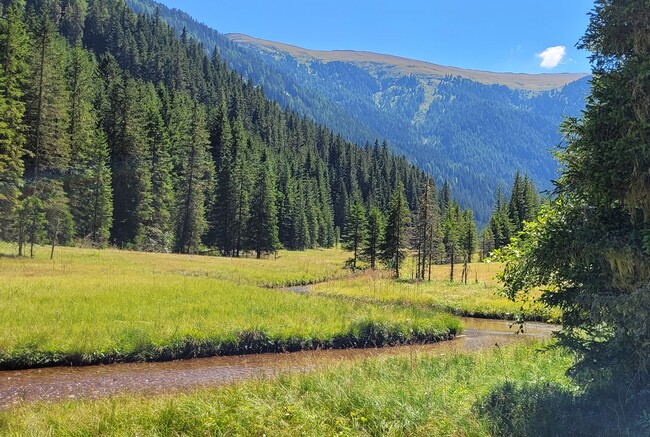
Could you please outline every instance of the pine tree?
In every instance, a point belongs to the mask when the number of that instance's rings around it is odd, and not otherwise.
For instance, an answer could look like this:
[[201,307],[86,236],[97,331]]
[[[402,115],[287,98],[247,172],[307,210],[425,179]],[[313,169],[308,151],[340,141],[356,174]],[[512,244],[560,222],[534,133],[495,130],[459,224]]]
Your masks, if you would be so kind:
[[85,19],[88,11],[88,5],[86,0],[62,0],[62,17],[60,25],[61,32],[72,45],[81,43],[83,36],[83,31]]
[[53,5],[46,1],[33,19],[34,25],[32,30],[34,45],[31,88],[29,98],[27,117],[30,127],[27,145],[30,153],[28,163],[30,183],[35,183],[42,178],[58,178],[67,170],[70,156],[70,148],[68,130],[68,114],[63,104],[69,100],[64,75],[60,73],[65,71],[66,49],[65,41],[56,32],[56,24],[53,20]]
[[617,387],[624,387],[625,397],[639,403],[645,397],[635,394],[635,388],[647,391],[650,384],[650,326],[647,322],[650,311],[650,194],[650,114],[648,103],[650,52],[650,31],[648,27],[648,2],[644,0],[598,0],[581,47],[590,50],[593,70],[592,91],[581,119],[567,119],[562,128],[567,146],[558,153],[563,165],[562,175],[556,183],[556,198],[510,247],[503,251],[505,290],[511,298],[541,289],[541,302],[560,309],[563,329],[558,338],[560,343],[576,351],[577,361],[573,372],[588,381],[612,378]]
[[450,207],[452,200],[451,187],[448,181],[445,180],[443,184],[442,189],[440,195],[440,209],[444,215]]
[[510,243],[513,232],[513,225],[509,217],[508,204],[505,195],[503,194],[501,186],[499,184],[497,191],[496,199],[494,209],[488,225],[491,230],[492,237],[494,244],[494,249],[498,249]]
[[367,229],[366,210],[362,202],[359,194],[354,196],[349,208],[346,219],[342,240],[344,244],[343,247],[347,250],[352,251],[353,255],[348,262],[351,266],[353,272],[356,271],[358,259],[361,251],[361,248],[365,246],[367,237]]
[[434,256],[437,254],[440,241],[440,218],[438,204],[435,199],[435,187],[430,179],[425,179],[415,218],[415,224],[413,232],[413,249],[415,250],[416,264],[416,278],[424,280],[428,273],[429,279]]
[[179,185],[177,192],[175,250],[180,253],[196,253],[207,225],[205,217],[205,197],[212,178],[212,168],[209,151],[209,135],[204,107],[195,103],[192,112],[192,119],[189,138],[186,144],[179,151],[181,155],[181,167],[179,177]]
[[255,188],[252,193],[250,212],[247,229],[245,247],[255,252],[258,260],[265,253],[274,253],[279,249],[280,245],[278,234],[278,221],[276,205],[276,194],[274,173],[274,169],[272,164],[267,156],[263,156],[261,161],[260,170],[255,180]]
[[34,246],[41,237],[46,222],[43,201],[38,197],[32,194],[22,200],[16,212],[16,224],[19,256],[23,256],[24,252],[24,244],[30,243],[30,257],[34,258]]
[[390,268],[394,269],[396,278],[400,278],[400,267],[402,262],[406,256],[407,238],[408,235],[407,230],[411,220],[408,205],[404,191],[404,186],[399,181],[391,197],[385,232],[384,244],[382,245],[381,258]]
[[234,205],[231,198],[234,188],[234,160],[233,153],[234,149],[232,133],[224,100],[222,100],[211,130],[212,134],[213,154],[216,170],[216,189],[215,200],[212,214],[212,225],[211,242],[219,248],[223,255],[230,256],[234,246],[231,232],[234,212]]
[[455,265],[458,261],[460,251],[462,250],[460,246],[462,234],[462,217],[460,207],[457,202],[452,201],[448,208],[444,218],[443,229],[443,241],[447,257],[450,267],[450,281],[454,282]]
[[24,164],[23,159],[25,143],[25,128],[23,121],[25,110],[24,97],[28,76],[29,40],[25,23],[25,14],[23,1],[13,0],[8,5],[0,18],[0,239],[9,239],[11,232],[11,228],[14,211],[18,206],[23,180]]
[[233,177],[229,201],[231,205],[232,217],[231,228],[233,244],[231,256],[238,257],[243,246],[245,228],[248,220],[249,210],[249,201],[252,178],[248,153],[249,146],[247,137],[241,121],[237,120],[234,124],[233,129]]
[[463,212],[461,225],[460,246],[463,253],[463,261],[464,263],[461,277],[463,282],[467,285],[469,272],[469,265],[472,260],[472,256],[476,250],[477,246],[477,231],[473,216],[472,210],[468,209]]
[[495,249],[495,244],[491,226],[488,224],[483,230],[480,239],[480,244],[481,248],[480,253],[480,260],[482,261],[488,258]]
[[95,106],[100,100],[96,84],[99,79],[95,60],[78,44],[70,52],[70,57],[66,71],[69,89],[68,118],[68,131],[72,159],[67,173],[65,188],[70,200],[69,206],[75,225],[77,237],[87,239],[94,244],[104,246],[108,241],[112,217],[112,199],[110,183],[111,175],[108,166],[108,147],[105,136],[99,126],[97,110]]
[[45,212],[45,225],[48,239],[51,246],[50,259],[53,259],[55,247],[57,245],[69,243],[74,236],[75,231],[73,218],[68,203],[68,199],[63,191],[63,187],[59,187],[58,189],[52,190],[52,194],[46,201],[44,206]]
[[[174,147],[178,158],[182,156],[182,144],[188,142],[190,136],[188,130],[191,125],[191,117],[182,117],[177,114],[183,111],[175,106],[171,111],[171,117],[169,130],[177,134],[175,140],[179,143],[175,147],[170,144],[168,133],[162,115],[162,104],[158,95],[152,84],[148,84],[144,92],[144,121],[143,131],[145,146],[145,166],[149,168],[146,173],[149,178],[148,185],[151,195],[151,207],[147,216],[143,218],[143,230],[139,234],[136,245],[140,250],[151,251],[170,251],[173,245],[172,214],[174,199],[172,175],[173,171],[170,149]],[[185,134],[179,134],[179,130]],[[183,128],[179,129],[180,124]]]
[[110,154],[110,169],[112,176],[113,210],[113,221],[111,231],[111,239],[117,245],[130,247],[143,240],[147,232],[146,224],[153,214],[152,203],[150,168],[146,154],[147,147],[144,129],[145,125],[142,84],[133,79],[122,75],[114,59],[106,55],[99,64],[105,86],[105,102],[102,113],[103,126],[107,136]]
[[384,240],[384,218],[380,209],[376,206],[372,206],[369,211],[367,223],[367,237],[364,244],[361,249],[361,258],[369,263],[371,269],[375,270],[377,265],[377,261],[380,257],[380,248],[382,247]]
[[508,209],[510,221],[513,225],[515,232],[523,231],[524,223],[535,219],[539,210],[539,196],[536,188],[534,184],[527,175],[522,178],[520,173],[517,171],[513,184],[510,201],[508,205]]

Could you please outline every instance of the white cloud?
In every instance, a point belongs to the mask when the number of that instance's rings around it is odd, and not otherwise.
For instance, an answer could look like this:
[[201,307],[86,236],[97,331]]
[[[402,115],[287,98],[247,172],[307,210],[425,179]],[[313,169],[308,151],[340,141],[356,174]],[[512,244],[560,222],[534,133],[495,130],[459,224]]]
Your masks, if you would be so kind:
[[566,46],[555,46],[547,48],[542,52],[535,55],[542,60],[540,66],[544,68],[550,69],[554,68],[562,62],[566,55]]

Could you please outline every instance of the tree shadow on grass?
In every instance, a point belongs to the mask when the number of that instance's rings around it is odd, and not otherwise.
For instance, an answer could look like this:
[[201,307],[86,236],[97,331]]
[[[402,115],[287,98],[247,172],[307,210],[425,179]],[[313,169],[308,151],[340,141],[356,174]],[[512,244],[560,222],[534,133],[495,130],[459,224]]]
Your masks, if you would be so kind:
[[575,394],[565,388],[550,383],[538,384],[518,384],[508,382],[494,389],[483,399],[476,406],[481,417],[485,420],[493,435],[514,437],[521,436],[650,436],[650,391],[644,390],[632,394],[624,387],[614,384],[608,386],[589,389],[583,393]]

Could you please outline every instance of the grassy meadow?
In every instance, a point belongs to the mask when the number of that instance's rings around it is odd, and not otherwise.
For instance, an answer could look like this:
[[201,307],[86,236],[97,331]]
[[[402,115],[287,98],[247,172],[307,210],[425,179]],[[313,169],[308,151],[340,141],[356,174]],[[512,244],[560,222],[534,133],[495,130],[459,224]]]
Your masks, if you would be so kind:
[[336,297],[341,297],[370,302],[387,303],[438,310],[462,316],[508,319],[523,317],[528,320],[552,320],[558,315],[538,304],[530,303],[513,302],[499,294],[497,281],[494,279],[501,266],[493,263],[471,263],[467,285],[459,280],[462,265],[456,265],[456,278],[454,282],[449,282],[449,265],[432,266],[432,281],[421,282],[406,280],[393,280],[386,271],[367,271],[353,277],[335,280],[313,285],[310,290],[315,294]]
[[[399,308],[352,301],[344,302],[319,296],[303,295],[265,288],[271,285],[301,284],[346,275],[342,267],[345,254],[338,250],[310,251],[302,253],[281,252],[278,259],[257,260],[141,253],[110,250],[58,248],[53,261],[49,260],[47,248],[39,248],[35,259],[0,256],[0,368],[19,368],[66,364],[84,364],[172,359],[202,356],[324,348],[358,347],[441,340],[460,331],[460,323],[453,317],[419,309]],[[2,246],[4,253],[11,253],[12,246]]]
[[104,399],[45,404],[25,405],[0,414],[0,434],[5,435],[239,435],[371,435],[394,436],[469,435],[478,436],[499,434],[489,415],[495,401],[489,402],[491,393],[500,391],[505,384],[551,385],[568,393],[575,389],[563,373],[573,360],[569,355],[558,350],[540,352],[538,343],[528,344],[476,353],[436,357],[423,353],[400,357],[366,359],[360,362],[340,364],[327,369],[305,374],[284,374],[273,380],[254,380],[218,389],[202,389],[188,393],[150,397],[127,395]]

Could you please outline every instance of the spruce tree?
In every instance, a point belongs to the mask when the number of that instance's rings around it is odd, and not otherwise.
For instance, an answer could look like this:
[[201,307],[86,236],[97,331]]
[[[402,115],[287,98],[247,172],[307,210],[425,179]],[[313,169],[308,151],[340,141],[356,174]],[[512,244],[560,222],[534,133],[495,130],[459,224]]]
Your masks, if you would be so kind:
[[25,143],[25,127],[23,121],[25,111],[24,96],[28,78],[29,39],[25,23],[25,13],[23,1],[18,0],[10,1],[0,19],[0,239],[6,239],[10,238],[14,210],[18,207],[23,180],[24,164],[23,159]]
[[598,0],[581,47],[592,52],[592,91],[581,119],[568,119],[562,128],[567,146],[558,152],[563,164],[562,175],[556,183],[556,198],[543,212],[540,218],[526,228],[525,234],[502,253],[505,264],[503,279],[510,297],[542,289],[541,301],[561,310],[562,331],[558,337],[560,342],[576,351],[577,359],[574,374],[585,376],[585,381],[613,377],[619,387],[625,387],[626,397],[639,388],[647,390],[650,385],[650,326],[647,322],[650,311],[650,194],[650,113],[648,106],[650,51],[650,30],[648,26],[648,2],[644,0]]
[[144,158],[147,169],[148,185],[150,191],[151,205],[147,215],[143,219],[143,228],[138,237],[136,245],[140,250],[151,251],[169,251],[173,248],[172,212],[174,201],[173,183],[172,179],[173,171],[170,149],[174,147],[177,158],[182,156],[182,144],[188,142],[190,135],[187,131],[191,125],[191,116],[181,117],[178,112],[188,112],[176,105],[172,105],[169,130],[175,133],[174,139],[178,144],[173,147],[170,143],[169,135],[162,116],[163,109],[159,96],[151,83],[144,89],[144,117],[143,136],[145,145]]
[[372,206],[369,211],[367,223],[367,237],[364,244],[361,249],[361,258],[369,263],[372,270],[375,270],[377,266],[377,261],[380,257],[380,250],[384,241],[384,227],[385,227],[383,214],[379,208],[375,206]]
[[539,210],[539,196],[536,188],[534,184],[527,175],[524,177],[517,171],[513,184],[510,201],[508,205],[508,209],[509,217],[516,233],[524,229],[524,222],[531,221],[535,219]]
[[252,176],[249,155],[249,142],[240,119],[234,123],[233,130],[233,162],[232,175],[233,177],[229,199],[232,213],[231,230],[233,247],[230,256],[239,257],[243,246],[245,229],[248,221],[249,211],[249,200],[251,188]]
[[28,162],[28,176],[32,184],[43,178],[59,178],[67,169],[70,157],[70,148],[68,132],[68,114],[64,105],[69,99],[67,86],[63,72],[66,68],[67,50],[65,42],[56,32],[56,24],[53,20],[53,5],[45,1],[32,19],[33,49],[32,74],[27,117],[30,127],[27,145],[30,153]]
[[245,248],[255,252],[257,259],[260,259],[264,253],[274,253],[279,249],[280,245],[278,234],[278,221],[276,205],[276,193],[274,173],[274,169],[272,164],[267,156],[263,156],[261,162],[259,170],[255,179],[255,187],[252,192],[249,218],[246,235]]
[[499,184],[497,191],[494,209],[488,224],[491,230],[491,233],[494,245],[494,249],[498,249],[508,244],[511,240],[514,226],[510,219],[508,204],[505,195],[503,194],[501,186]]
[[179,185],[176,198],[176,220],[175,251],[182,253],[196,253],[207,225],[205,214],[205,202],[206,192],[211,183],[213,171],[209,151],[209,138],[205,110],[201,105],[195,103],[192,112],[192,120],[190,128],[190,135],[187,139],[187,143],[179,150],[181,167],[179,177]]
[[472,261],[472,257],[477,247],[478,242],[476,225],[474,221],[472,210],[468,209],[463,212],[460,233],[460,247],[463,253],[463,262],[462,281],[467,285],[469,272],[469,265]]
[[147,231],[146,224],[152,215],[151,180],[146,152],[147,147],[144,129],[145,125],[144,94],[141,83],[127,76],[122,75],[114,59],[106,55],[99,64],[104,81],[106,98],[102,113],[103,126],[107,136],[110,154],[110,168],[112,176],[113,210],[113,221],[111,231],[111,239],[116,245],[131,247],[142,240]]
[[234,212],[234,204],[231,200],[231,196],[234,189],[234,159],[233,155],[234,149],[232,133],[225,103],[223,99],[211,128],[214,161],[216,166],[216,189],[214,205],[211,213],[212,221],[211,242],[221,250],[222,254],[228,256],[232,254],[233,241],[231,232]]
[[356,271],[358,259],[361,252],[361,248],[365,246],[367,237],[367,229],[366,210],[358,193],[354,197],[349,207],[346,218],[344,230],[342,238],[343,243],[343,247],[353,253],[352,257],[348,262],[353,272]]
[[388,214],[386,224],[384,241],[381,252],[381,258],[390,268],[394,270],[396,279],[400,277],[400,267],[406,256],[406,252],[408,232],[407,232],[411,219],[403,184],[399,181],[397,185],[394,189],[390,200]]
[[34,258],[34,246],[42,236],[46,221],[43,202],[40,198],[34,195],[30,195],[23,199],[17,209],[16,214],[16,224],[19,256],[24,256],[24,245],[29,243],[30,247],[30,257]]
[[488,224],[483,230],[481,234],[480,241],[480,260],[482,261],[488,258],[495,249],[495,243],[492,231],[490,224]]
[[456,201],[452,201],[447,209],[443,225],[443,241],[447,257],[450,267],[450,281],[454,282],[455,265],[459,260],[459,254],[462,250],[461,245],[462,231],[463,225],[460,207]]
[[46,201],[44,206],[45,214],[45,223],[47,238],[51,246],[50,259],[54,259],[55,246],[70,243],[75,234],[73,217],[68,204],[68,200],[62,188],[53,191],[51,196]]
[[438,203],[435,199],[435,187],[428,177],[424,182],[421,196],[418,202],[418,207],[415,216],[415,223],[413,231],[413,248],[415,252],[416,266],[416,279],[420,279],[424,280],[427,275],[430,279],[430,272],[433,259],[437,254],[440,241],[440,219]]
[[112,197],[110,183],[111,175],[108,166],[108,147],[105,136],[99,127],[98,112],[96,106],[101,104],[100,93],[96,85],[98,81],[97,66],[93,57],[79,45],[71,49],[66,74],[69,89],[68,114],[68,132],[72,159],[67,172],[65,188],[70,200],[69,206],[75,225],[77,237],[87,239],[94,244],[101,246],[107,244],[112,218]]

